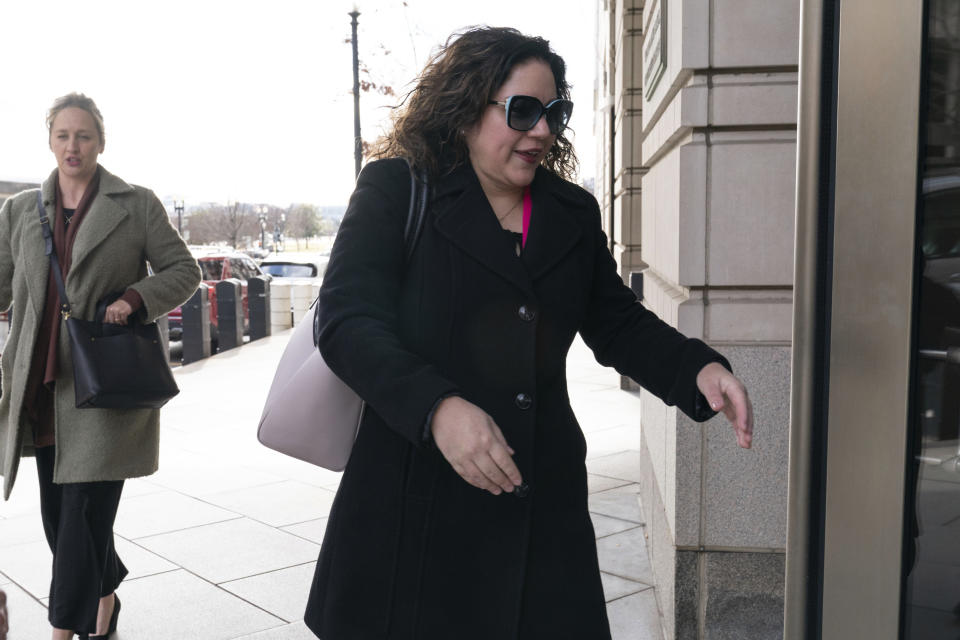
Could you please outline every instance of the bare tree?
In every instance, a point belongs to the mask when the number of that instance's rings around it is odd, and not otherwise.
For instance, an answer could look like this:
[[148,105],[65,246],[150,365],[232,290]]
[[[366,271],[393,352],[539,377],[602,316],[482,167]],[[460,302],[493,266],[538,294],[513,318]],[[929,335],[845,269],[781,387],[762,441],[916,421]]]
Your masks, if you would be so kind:
[[204,244],[220,242],[226,242],[236,248],[243,237],[259,236],[258,218],[249,204],[236,202],[225,205],[212,205],[191,213],[184,221],[191,242],[195,244]]
[[319,235],[331,236],[335,235],[340,225],[340,219],[335,217],[324,216],[320,218],[320,226]]
[[307,204],[291,205],[287,215],[285,229],[286,235],[295,239],[297,250],[300,251],[300,239],[306,240],[318,234],[321,230],[319,209],[315,205]]
[[234,202],[224,207],[223,212],[224,229],[228,236],[231,246],[237,248],[239,240],[242,235],[250,236],[255,234],[257,227],[257,219],[250,206],[244,203]]

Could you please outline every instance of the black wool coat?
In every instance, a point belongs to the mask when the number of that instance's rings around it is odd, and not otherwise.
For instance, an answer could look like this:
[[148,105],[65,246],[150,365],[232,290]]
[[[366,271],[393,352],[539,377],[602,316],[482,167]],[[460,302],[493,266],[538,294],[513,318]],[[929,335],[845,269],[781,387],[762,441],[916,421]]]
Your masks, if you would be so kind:
[[[360,175],[337,237],[320,294],[320,349],[330,368],[368,402],[358,436],[331,511],[305,615],[306,624],[323,640],[461,640],[602,639],[610,637],[592,527],[588,512],[585,438],[570,407],[565,376],[566,353],[578,331],[601,363],[614,367],[698,421],[714,416],[694,382],[704,364],[725,359],[700,341],[684,337],[641,305],[619,277],[601,226],[598,205],[589,193],[541,168],[531,185],[533,212],[527,243],[520,258],[495,216],[469,163],[434,182],[428,215],[413,257],[405,265],[403,231],[411,192],[408,168],[401,159],[370,162]],[[490,494],[465,483],[424,435],[426,420],[439,398],[457,393],[491,415],[516,453],[514,459],[530,489],[526,497]]]

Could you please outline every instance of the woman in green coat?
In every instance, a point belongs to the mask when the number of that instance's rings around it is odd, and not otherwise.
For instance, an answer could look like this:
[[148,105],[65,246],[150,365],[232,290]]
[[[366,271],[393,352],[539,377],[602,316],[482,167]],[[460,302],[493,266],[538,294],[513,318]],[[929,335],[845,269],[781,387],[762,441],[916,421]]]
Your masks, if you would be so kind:
[[[49,608],[54,640],[109,637],[115,629],[121,603],[113,593],[127,572],[114,550],[112,531],[124,479],[152,474],[158,468],[159,412],[155,409],[76,409],[71,355],[67,331],[58,311],[60,301],[43,237],[35,189],[12,196],[0,210],[0,309],[12,308],[12,323],[2,357],[2,395],[0,399],[0,471],[4,478],[4,499],[9,498],[22,455],[36,455],[44,530],[54,557]],[[151,321],[185,301],[200,283],[200,270],[156,196],[149,190],[128,184],[97,164],[105,142],[102,116],[91,98],[75,93],[56,99],[48,115],[49,145],[58,165],[41,187],[42,202],[50,221],[72,315],[93,320],[98,301],[113,293],[123,294],[106,309],[104,322]],[[147,260],[154,273],[148,276]]]

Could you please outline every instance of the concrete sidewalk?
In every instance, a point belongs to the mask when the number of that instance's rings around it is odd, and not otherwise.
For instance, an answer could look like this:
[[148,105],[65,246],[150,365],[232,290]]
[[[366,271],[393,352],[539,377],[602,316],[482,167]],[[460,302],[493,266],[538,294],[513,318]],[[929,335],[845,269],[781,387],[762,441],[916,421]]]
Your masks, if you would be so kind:
[[[117,550],[131,572],[119,590],[124,606],[115,640],[154,640],[163,636],[190,639],[313,640],[301,620],[327,516],[340,476],[268,450],[257,443],[255,430],[276,363],[290,335],[289,331],[175,370],[182,392],[162,410],[160,471],[152,476],[126,482],[115,528]],[[638,499],[640,398],[618,390],[618,374],[595,363],[589,350],[578,340],[571,351],[568,369],[570,398],[588,439],[590,501],[614,640],[659,640],[662,636]],[[12,640],[37,640],[51,637],[45,607],[50,577],[50,557],[41,526],[34,460],[24,458],[11,501],[0,504],[0,585],[8,594]]]

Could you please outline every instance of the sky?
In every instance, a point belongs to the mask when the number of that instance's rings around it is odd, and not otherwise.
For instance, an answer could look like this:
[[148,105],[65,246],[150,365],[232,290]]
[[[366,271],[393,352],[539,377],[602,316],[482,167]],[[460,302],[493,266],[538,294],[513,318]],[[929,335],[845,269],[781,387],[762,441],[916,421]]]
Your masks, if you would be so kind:
[[322,206],[345,205],[354,184],[352,66],[349,11],[360,11],[358,35],[362,80],[394,88],[395,97],[361,91],[362,139],[373,142],[386,124],[389,113],[431,54],[453,32],[470,25],[512,26],[528,34],[544,36],[567,62],[575,106],[571,123],[582,179],[594,176],[593,104],[597,3],[591,0],[283,0],[259,1],[167,0],[158,3],[107,0],[69,1],[0,0],[0,58],[4,65],[0,95],[0,180],[39,182],[56,166],[47,144],[45,114],[54,98],[74,90],[94,98],[105,119],[106,148],[99,160],[104,167],[129,182],[149,187],[165,200],[184,199],[189,204],[237,201],[285,206],[302,201]]

